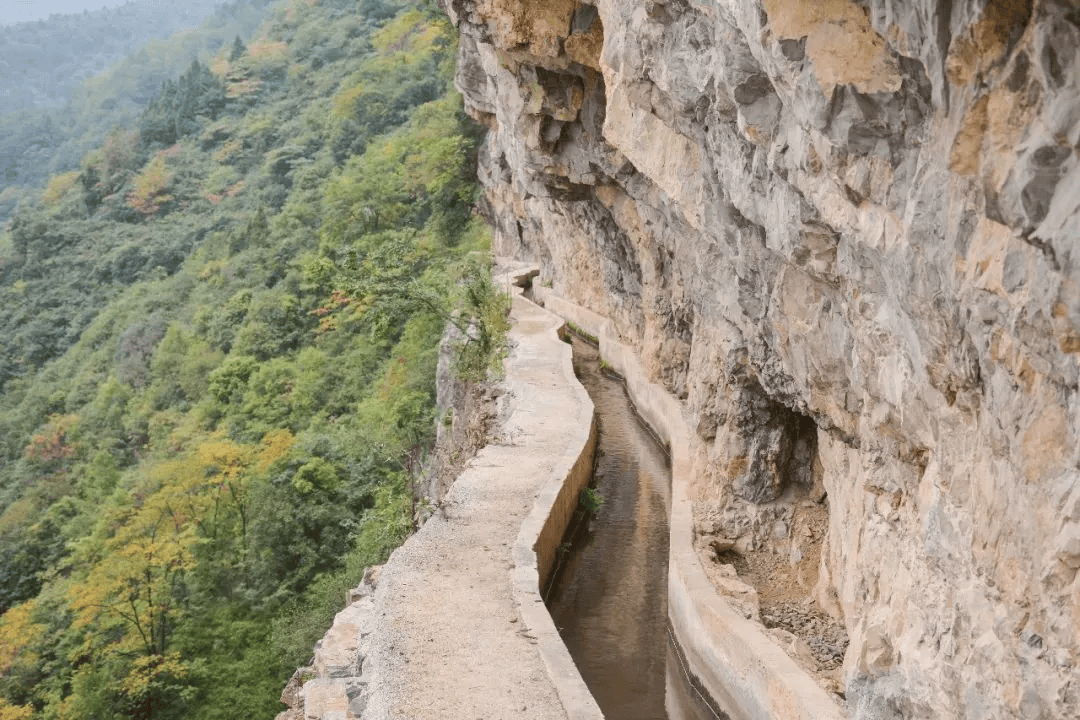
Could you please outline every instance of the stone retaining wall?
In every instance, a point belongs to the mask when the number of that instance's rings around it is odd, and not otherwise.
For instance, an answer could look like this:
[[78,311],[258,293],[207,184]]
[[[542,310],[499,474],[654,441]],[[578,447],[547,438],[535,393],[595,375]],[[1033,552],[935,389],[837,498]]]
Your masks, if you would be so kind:
[[[597,438],[595,415],[591,415],[588,429],[579,428],[575,431],[588,436],[581,447],[568,447],[560,466],[565,466],[566,457],[576,455],[566,476],[557,475],[540,491],[529,515],[523,523],[513,551],[514,565],[512,580],[514,595],[524,622],[537,636],[537,648],[569,720],[603,720],[603,716],[560,636],[543,601],[542,591],[554,567],[557,550],[576,509],[581,491],[591,479]],[[517,319],[521,319],[521,308],[528,306],[530,312],[542,313],[552,319],[552,331],[562,336],[563,324],[558,317],[524,298],[519,283],[524,278],[536,274],[533,269],[507,275],[501,284],[513,293]],[[592,408],[592,402],[574,375],[571,346],[562,343],[559,349],[563,381],[581,401]]]

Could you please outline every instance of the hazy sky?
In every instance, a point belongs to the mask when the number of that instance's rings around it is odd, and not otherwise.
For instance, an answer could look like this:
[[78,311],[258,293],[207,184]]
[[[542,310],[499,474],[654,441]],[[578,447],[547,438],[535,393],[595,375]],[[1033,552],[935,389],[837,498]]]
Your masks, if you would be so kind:
[[0,0],[0,24],[7,24],[42,19],[47,19],[50,14],[57,13],[81,13],[84,9],[91,10],[98,10],[104,7],[113,7],[123,4],[124,0]]

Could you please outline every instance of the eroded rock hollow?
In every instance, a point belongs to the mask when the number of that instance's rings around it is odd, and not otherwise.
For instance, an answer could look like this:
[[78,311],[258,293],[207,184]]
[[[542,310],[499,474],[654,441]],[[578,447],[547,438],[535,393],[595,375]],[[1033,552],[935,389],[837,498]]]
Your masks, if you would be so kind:
[[1073,718],[1080,712],[1080,482],[1078,476],[1080,282],[1080,10],[1074,1],[672,0],[442,0],[461,34],[458,82],[470,112],[490,129],[480,164],[499,253],[539,263],[538,284],[614,320],[623,342],[636,347],[648,372],[681,400],[695,436],[692,484],[697,545],[717,584],[748,617],[760,618],[825,687],[844,697],[851,717]]

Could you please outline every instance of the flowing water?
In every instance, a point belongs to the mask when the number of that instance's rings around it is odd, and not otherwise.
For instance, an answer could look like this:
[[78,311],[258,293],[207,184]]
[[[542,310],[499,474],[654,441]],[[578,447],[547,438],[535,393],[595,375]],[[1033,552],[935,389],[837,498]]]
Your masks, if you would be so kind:
[[571,526],[559,566],[545,595],[551,615],[582,676],[607,720],[714,720],[719,717],[690,685],[668,632],[667,601],[668,522],[670,503],[670,469],[665,453],[634,412],[620,380],[600,371],[597,349],[575,337],[574,356],[575,371],[594,402],[600,427],[594,486],[604,501],[596,513]]

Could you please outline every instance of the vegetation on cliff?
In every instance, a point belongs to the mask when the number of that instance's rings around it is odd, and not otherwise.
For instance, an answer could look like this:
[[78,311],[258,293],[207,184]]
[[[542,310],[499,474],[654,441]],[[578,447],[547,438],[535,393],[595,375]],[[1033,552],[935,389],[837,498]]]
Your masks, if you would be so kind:
[[497,349],[483,329],[499,319],[485,272],[487,233],[474,218],[476,136],[451,85],[456,35],[433,7],[379,0],[294,0],[279,5],[258,34],[193,63],[159,89],[132,125],[115,129],[69,173],[56,175],[11,217],[0,244],[0,718],[234,718],[272,715],[284,680],[307,654],[365,565],[382,561],[412,528],[411,483],[433,438],[435,365],[445,322],[481,320],[461,356],[463,372],[475,373]]

